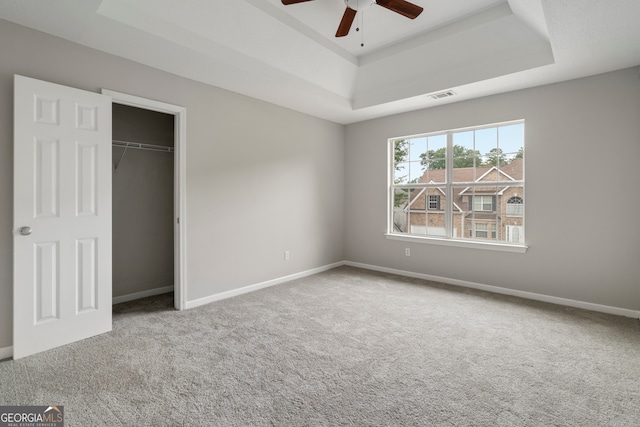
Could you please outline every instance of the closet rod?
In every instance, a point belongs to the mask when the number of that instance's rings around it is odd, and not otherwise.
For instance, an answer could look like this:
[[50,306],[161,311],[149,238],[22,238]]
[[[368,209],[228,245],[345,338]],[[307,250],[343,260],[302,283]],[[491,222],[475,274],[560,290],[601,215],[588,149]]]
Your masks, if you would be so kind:
[[112,140],[113,146],[121,147],[126,149],[129,148],[147,150],[167,152],[174,152],[174,148],[169,146],[165,146],[149,144],[118,140]]
[[129,148],[154,151],[159,151],[173,153],[174,149],[173,147],[156,145],[150,144],[139,143],[127,141],[117,140],[112,140],[112,146],[124,148],[124,149],[119,159],[115,165],[115,170],[117,170],[124,156]]

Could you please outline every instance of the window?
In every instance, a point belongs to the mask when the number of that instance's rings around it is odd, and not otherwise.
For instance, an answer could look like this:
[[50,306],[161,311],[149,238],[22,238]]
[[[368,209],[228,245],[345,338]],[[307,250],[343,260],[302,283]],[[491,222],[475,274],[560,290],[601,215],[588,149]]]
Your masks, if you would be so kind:
[[488,236],[488,224],[484,223],[476,223],[475,226],[475,236],[479,238],[487,238]]
[[495,227],[494,227],[487,223],[476,223],[473,229],[469,230],[471,238],[474,236],[474,229],[475,231],[475,237],[483,239],[487,239],[489,234],[489,229],[491,229],[491,238],[496,240],[497,233]]
[[429,195],[429,202],[428,209],[431,210],[440,210],[440,196],[438,195]]
[[472,205],[474,211],[494,211],[494,202],[495,196],[489,196],[477,195],[472,197]]
[[387,233],[389,237],[415,237],[445,239],[456,241],[482,240],[486,244],[488,240],[492,243],[524,246],[524,120],[472,128],[452,130],[393,139],[389,140],[389,222]]
[[510,216],[521,216],[523,213],[523,198],[516,196],[512,196],[514,197],[509,198],[507,202],[506,210],[506,214]]

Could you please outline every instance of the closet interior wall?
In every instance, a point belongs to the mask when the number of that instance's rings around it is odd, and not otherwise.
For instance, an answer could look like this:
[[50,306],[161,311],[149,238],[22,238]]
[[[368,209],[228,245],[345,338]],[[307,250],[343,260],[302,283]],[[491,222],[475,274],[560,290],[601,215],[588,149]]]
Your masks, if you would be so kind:
[[[112,150],[113,204],[113,298],[170,287],[174,285],[174,238],[173,229],[174,207],[174,153],[139,149],[130,147],[126,149],[114,146]],[[174,145],[174,116],[161,113],[113,103],[112,140],[171,147]]]

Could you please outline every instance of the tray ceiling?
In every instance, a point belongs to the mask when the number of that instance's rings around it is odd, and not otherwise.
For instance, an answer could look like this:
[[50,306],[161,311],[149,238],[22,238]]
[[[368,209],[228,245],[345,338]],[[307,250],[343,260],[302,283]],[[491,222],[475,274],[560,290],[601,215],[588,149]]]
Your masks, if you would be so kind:
[[[636,0],[566,0],[561,2],[549,0],[467,0],[460,2],[445,0],[412,0],[425,11],[413,21],[376,5],[359,12],[348,37],[335,38],[334,34],[345,8],[343,0],[318,0],[286,6],[279,0],[135,0],[35,0],[19,2],[4,0],[0,3],[0,16],[10,21],[170,72],[340,123],[350,123],[390,114],[595,74],[640,64],[640,3]],[[455,96],[436,100],[428,94],[453,89]]]

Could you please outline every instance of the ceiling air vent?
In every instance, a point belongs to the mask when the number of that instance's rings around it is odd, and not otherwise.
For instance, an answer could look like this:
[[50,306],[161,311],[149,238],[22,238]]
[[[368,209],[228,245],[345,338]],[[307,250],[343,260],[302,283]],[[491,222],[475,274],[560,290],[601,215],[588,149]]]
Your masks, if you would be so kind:
[[427,95],[430,97],[437,100],[440,99],[450,97],[456,95],[456,93],[455,92],[451,90],[447,90],[447,91],[440,92]]

